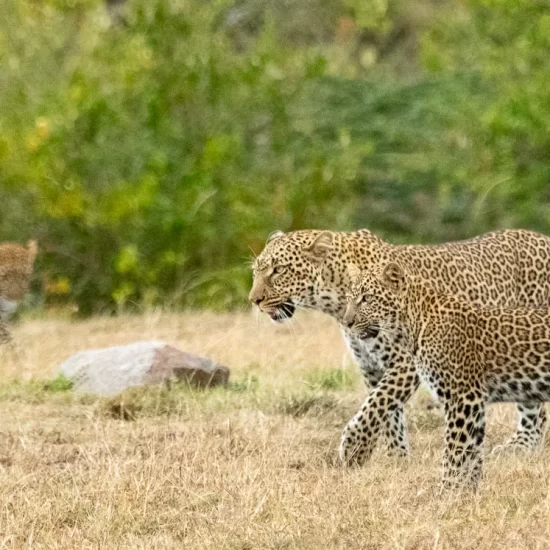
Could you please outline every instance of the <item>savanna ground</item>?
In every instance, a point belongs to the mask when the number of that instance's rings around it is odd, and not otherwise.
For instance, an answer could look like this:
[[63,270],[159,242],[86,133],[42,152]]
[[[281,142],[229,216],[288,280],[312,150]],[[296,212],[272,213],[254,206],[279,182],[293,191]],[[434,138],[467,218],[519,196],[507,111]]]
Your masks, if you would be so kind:
[[[438,494],[439,462],[442,451],[442,414],[429,408],[421,393],[407,409],[412,455],[406,460],[387,457],[380,449],[366,468],[347,470],[339,467],[336,457],[341,429],[359,406],[365,392],[333,322],[318,315],[301,313],[291,327],[276,327],[248,313],[222,315],[201,313],[180,315],[160,314],[72,322],[65,320],[27,320],[14,329],[20,354],[2,350],[0,372],[0,548],[13,549],[244,549],[521,548],[550,548],[550,447],[533,457],[496,455],[486,459],[485,477],[479,496],[454,499]],[[58,364],[74,352],[86,348],[128,343],[140,339],[162,339],[185,350],[207,355],[232,368],[230,387],[200,393],[177,387],[131,391],[118,398],[102,399],[74,394],[62,380],[50,381]],[[515,428],[514,407],[505,405],[490,408],[487,450],[506,440]]]

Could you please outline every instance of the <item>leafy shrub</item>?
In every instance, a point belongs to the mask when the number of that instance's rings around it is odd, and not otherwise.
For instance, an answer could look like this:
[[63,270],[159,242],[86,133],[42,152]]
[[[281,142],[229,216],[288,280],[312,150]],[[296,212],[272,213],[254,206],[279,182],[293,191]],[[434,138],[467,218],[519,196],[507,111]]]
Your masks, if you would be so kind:
[[243,306],[250,283],[247,259],[262,248],[266,235],[275,229],[368,227],[394,240],[436,242],[468,236],[497,227],[524,226],[550,232],[547,210],[550,201],[548,124],[550,117],[547,52],[550,12],[544,3],[485,0],[443,2],[390,0],[374,3],[345,0],[277,3],[247,0],[128,0],[115,17],[101,0],[4,0],[0,22],[0,163],[1,240],[40,240],[39,270],[46,303],[76,304],[81,314],[153,305],[223,308]]

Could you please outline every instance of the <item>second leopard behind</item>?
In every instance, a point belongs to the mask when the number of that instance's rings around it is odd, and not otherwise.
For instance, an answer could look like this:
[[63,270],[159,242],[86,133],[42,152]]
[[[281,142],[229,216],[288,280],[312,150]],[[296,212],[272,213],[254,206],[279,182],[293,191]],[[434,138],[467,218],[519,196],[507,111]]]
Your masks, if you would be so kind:
[[[482,453],[485,431],[485,409],[487,403],[508,401],[528,403],[550,401],[550,308],[479,308],[454,296],[442,294],[420,278],[410,276],[402,266],[396,263],[389,263],[382,268],[360,273],[355,266],[350,266],[351,290],[343,323],[361,338],[367,338],[372,330],[391,333],[399,332],[411,351],[417,374],[444,405],[446,419],[444,472],[446,484],[465,483],[476,486],[481,473]],[[405,394],[402,381],[408,372],[396,372],[368,406],[363,408],[348,425],[342,441],[341,456],[346,462],[366,459],[372,450],[380,430],[393,407],[402,405]]]

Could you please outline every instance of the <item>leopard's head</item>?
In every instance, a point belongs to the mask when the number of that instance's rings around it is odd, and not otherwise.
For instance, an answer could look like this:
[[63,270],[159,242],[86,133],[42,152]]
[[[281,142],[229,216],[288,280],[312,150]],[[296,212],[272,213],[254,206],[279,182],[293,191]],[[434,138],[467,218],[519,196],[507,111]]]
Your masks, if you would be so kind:
[[348,272],[351,283],[347,299],[347,306],[343,321],[344,325],[361,338],[365,339],[380,331],[394,331],[402,328],[403,311],[406,312],[409,283],[404,270],[400,265],[392,262],[371,270],[361,271],[353,264],[348,265]]
[[36,241],[29,241],[26,247],[17,243],[5,242],[0,244],[0,320],[5,322],[13,312],[17,309],[18,303],[21,300],[28,290],[34,267],[34,264],[38,249]]
[[296,307],[318,308],[323,300],[330,302],[333,298],[330,287],[323,276],[324,269],[334,253],[334,234],[329,231],[297,231],[285,234],[279,231],[270,235],[264,249],[256,259],[253,266],[253,285],[248,299],[263,312],[269,315],[273,321],[281,323],[293,317]]

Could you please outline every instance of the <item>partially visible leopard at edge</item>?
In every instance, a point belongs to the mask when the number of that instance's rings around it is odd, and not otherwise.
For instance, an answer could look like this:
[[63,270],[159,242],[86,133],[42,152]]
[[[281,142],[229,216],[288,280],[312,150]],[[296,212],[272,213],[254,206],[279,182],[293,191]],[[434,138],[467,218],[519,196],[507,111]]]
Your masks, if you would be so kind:
[[[519,307],[550,306],[550,238],[532,231],[508,230],[493,232],[469,240],[437,245],[391,245],[369,231],[339,232],[312,230],[302,230],[285,234],[281,232],[273,233],[253,265],[254,280],[249,299],[276,322],[283,322],[292,317],[297,307],[310,308],[327,313],[341,323],[346,307],[346,293],[350,283],[346,266],[352,262],[362,270],[373,268],[391,254],[396,260],[406,263],[412,274],[430,281],[439,292],[452,294],[479,306]],[[343,326],[344,338],[361,371],[367,386],[376,389],[389,367],[398,369],[403,374],[404,402],[414,393],[419,383],[410,352],[404,344],[401,336],[372,331],[367,341],[359,339]],[[546,424],[546,414],[542,403],[518,403],[518,432],[507,444],[511,449],[534,450],[541,444]],[[396,406],[383,430],[391,452],[406,456],[409,447],[402,406]]]
[[[464,485],[477,486],[482,470],[482,450],[485,434],[485,409],[488,402],[541,402],[550,400],[550,308],[480,308],[454,296],[441,294],[420,278],[410,276],[404,266],[390,262],[382,268],[360,272],[354,265],[350,266],[351,289],[343,323],[361,338],[368,338],[372,330],[399,332],[411,350],[418,375],[444,405],[446,421],[445,435],[444,482],[445,486]],[[361,410],[347,426],[340,451],[341,457],[346,462],[362,462],[369,457],[389,410],[395,406],[402,406],[408,395],[403,390],[403,383],[408,377],[407,368],[400,372],[397,368],[392,376],[382,380]]]
[[18,303],[28,291],[31,276],[34,268],[34,264],[38,249],[36,241],[29,241],[26,246],[15,243],[8,242],[0,243],[0,344],[10,343],[12,339],[11,334],[6,324],[10,316],[17,308]]

